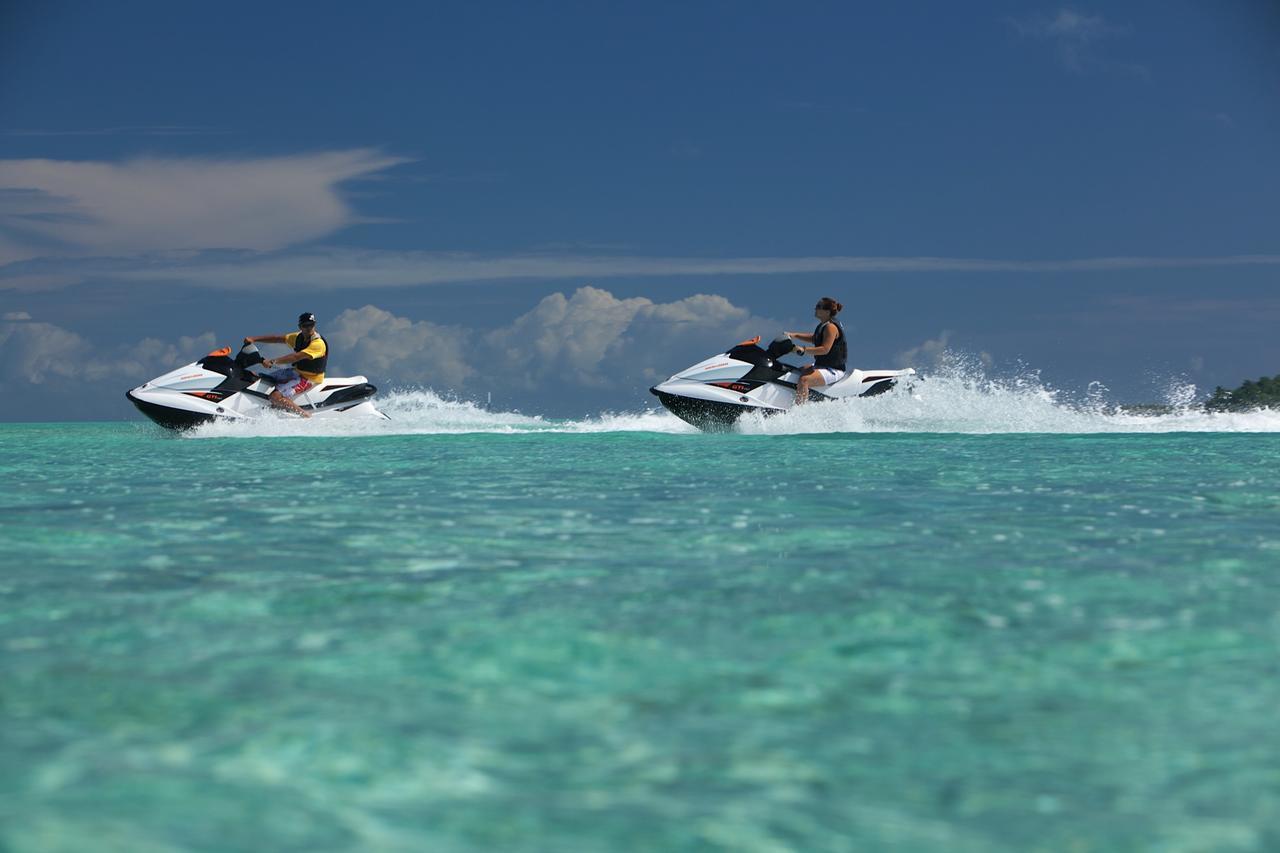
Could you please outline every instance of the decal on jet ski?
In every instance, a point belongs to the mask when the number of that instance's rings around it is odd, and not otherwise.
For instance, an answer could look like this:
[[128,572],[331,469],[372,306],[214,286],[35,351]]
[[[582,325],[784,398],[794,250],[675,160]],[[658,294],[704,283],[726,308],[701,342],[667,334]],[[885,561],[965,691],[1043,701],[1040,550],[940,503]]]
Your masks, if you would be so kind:
[[718,387],[724,388],[744,394],[763,383],[757,382],[710,382],[708,384]]

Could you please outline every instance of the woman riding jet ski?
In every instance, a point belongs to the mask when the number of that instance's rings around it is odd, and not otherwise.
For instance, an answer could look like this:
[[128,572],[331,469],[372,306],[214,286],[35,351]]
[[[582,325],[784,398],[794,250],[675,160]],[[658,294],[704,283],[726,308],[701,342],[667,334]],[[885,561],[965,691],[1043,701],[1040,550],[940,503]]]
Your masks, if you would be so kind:
[[[233,360],[229,346],[212,352],[196,362],[169,372],[127,392],[128,399],[144,414],[160,425],[175,429],[186,429],[214,419],[238,420],[265,416],[273,410],[272,395],[277,390],[269,375],[254,373],[249,368],[262,363],[264,359],[255,344],[247,343]],[[389,419],[371,404],[377,389],[362,376],[340,378],[327,376],[321,384],[302,391],[291,399],[303,412],[316,416],[366,417]]]
[[[743,342],[724,352],[689,367],[650,389],[663,405],[679,418],[701,429],[713,430],[729,428],[743,415],[751,411],[769,415],[787,411],[795,405],[797,385],[802,371],[777,360],[794,352],[796,346],[789,337],[779,336],[765,350],[758,346],[759,337]],[[850,370],[836,381],[808,391],[810,402],[878,395],[892,389],[898,380],[915,375],[915,369],[901,370]]]
[[[753,411],[772,415],[808,401],[873,396],[892,389],[898,379],[916,374],[914,370],[880,371],[846,370],[847,344],[844,329],[836,318],[844,306],[832,297],[821,297],[813,311],[818,324],[813,333],[787,332],[775,339],[767,350],[757,346],[759,336],[741,343],[721,355],[706,359],[650,389],[673,414],[702,429],[722,429],[732,426],[743,414]],[[814,357],[813,364],[799,368],[776,361],[789,353]]]
[[[704,360],[650,389],[673,414],[702,429],[724,429],[733,425],[743,414],[753,411],[772,415],[808,401],[873,396],[890,390],[900,378],[916,374],[913,369],[894,371],[846,370],[847,348],[844,329],[835,318],[844,307],[832,297],[821,297],[813,311],[818,324],[813,333],[787,332],[775,339],[767,349],[758,348],[759,336],[741,343],[721,355]],[[814,363],[800,369],[777,361],[780,357],[792,354],[814,357]],[[809,346],[795,344],[794,338]]]

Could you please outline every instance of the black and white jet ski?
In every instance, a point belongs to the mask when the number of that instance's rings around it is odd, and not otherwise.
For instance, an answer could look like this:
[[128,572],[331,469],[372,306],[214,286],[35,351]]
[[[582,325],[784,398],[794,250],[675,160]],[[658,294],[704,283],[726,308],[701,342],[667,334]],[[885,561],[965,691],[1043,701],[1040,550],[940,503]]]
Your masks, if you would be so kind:
[[[744,413],[755,412],[770,415],[789,410],[793,406],[799,368],[780,362],[780,358],[792,352],[795,345],[787,336],[779,336],[766,349],[758,346],[759,337],[743,342],[726,351],[691,366],[649,389],[667,409],[690,424],[708,430],[730,428]],[[810,402],[874,396],[891,390],[897,382],[916,373],[913,368],[900,370],[850,370],[839,381],[810,390]]]
[[[269,397],[275,386],[266,378],[248,369],[264,360],[256,345],[247,343],[233,359],[229,347],[214,351],[197,361],[174,370],[128,391],[126,396],[141,412],[161,426],[176,429],[185,429],[216,419],[241,420],[284,413],[270,404]],[[364,376],[338,378],[326,375],[324,383],[292,398],[297,405],[315,416],[366,417],[386,420],[387,416],[376,409],[371,401],[377,390]]]

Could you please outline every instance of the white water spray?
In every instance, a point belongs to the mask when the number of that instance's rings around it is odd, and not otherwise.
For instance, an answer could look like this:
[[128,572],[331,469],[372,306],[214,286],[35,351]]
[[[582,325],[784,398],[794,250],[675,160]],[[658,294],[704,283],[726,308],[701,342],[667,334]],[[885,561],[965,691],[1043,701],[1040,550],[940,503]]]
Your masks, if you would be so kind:
[[[737,424],[737,433],[765,435],[840,433],[950,433],[973,434],[1037,433],[1064,434],[1206,432],[1280,432],[1280,411],[1270,409],[1244,413],[1208,413],[1196,403],[1196,387],[1182,379],[1165,382],[1159,408],[1128,409],[1109,401],[1106,385],[1094,381],[1077,398],[1045,385],[1035,370],[1023,369],[1011,378],[989,378],[978,358],[948,352],[938,370],[874,398],[815,403],[775,416],[748,415]],[[631,413],[605,413],[581,419],[558,420],[512,412],[494,411],[477,403],[452,399],[430,390],[395,390],[380,396],[377,404],[392,420],[321,418],[300,420],[283,414],[251,421],[216,421],[185,434],[192,437],[375,436],[415,434],[649,433],[694,434],[697,430],[658,407]]]

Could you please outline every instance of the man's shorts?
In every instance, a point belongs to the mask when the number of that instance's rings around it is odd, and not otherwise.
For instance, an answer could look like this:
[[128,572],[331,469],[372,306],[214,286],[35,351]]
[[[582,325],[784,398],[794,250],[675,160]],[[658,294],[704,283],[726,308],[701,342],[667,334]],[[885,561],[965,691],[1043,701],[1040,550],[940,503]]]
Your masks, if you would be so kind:
[[311,382],[300,375],[296,369],[288,368],[272,371],[267,374],[271,381],[276,382],[276,389],[287,399],[291,399],[297,395],[305,392],[313,387]]

